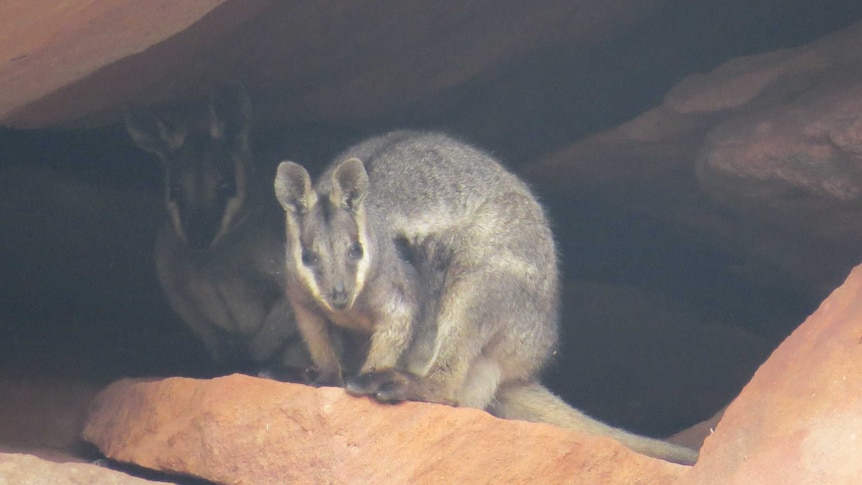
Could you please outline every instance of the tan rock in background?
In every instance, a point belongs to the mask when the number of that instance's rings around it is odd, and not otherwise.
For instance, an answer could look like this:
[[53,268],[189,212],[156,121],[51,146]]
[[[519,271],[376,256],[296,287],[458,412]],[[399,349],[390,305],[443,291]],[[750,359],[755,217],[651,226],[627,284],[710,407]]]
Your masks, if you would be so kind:
[[[89,75],[120,59],[137,53],[181,31],[221,4],[225,0],[193,0],[178,2],[159,0],[144,2],[130,2],[122,0],[100,0],[85,2],[57,2],[50,0],[9,0],[0,4],[0,17],[3,27],[0,34],[0,110],[0,119],[6,119],[21,108]],[[60,112],[76,112],[89,102],[78,97],[66,99],[62,107],[57,107]],[[109,93],[95,90],[90,93],[104,99]]]
[[527,169],[528,176],[538,184],[558,193],[597,197],[679,228],[687,237],[735,256],[738,260],[730,271],[766,287],[791,289],[818,302],[840,283],[849,268],[860,260],[862,236],[862,101],[862,22],[803,46],[734,59],[705,74],[692,74],[668,91],[662,104],[615,128],[584,138],[552,154]]

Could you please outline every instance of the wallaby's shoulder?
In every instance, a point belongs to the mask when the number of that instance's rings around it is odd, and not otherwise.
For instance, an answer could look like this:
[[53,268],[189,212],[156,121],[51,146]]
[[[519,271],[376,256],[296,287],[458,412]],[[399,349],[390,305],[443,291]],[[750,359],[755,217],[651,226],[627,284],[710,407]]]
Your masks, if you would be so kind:
[[394,165],[407,165],[420,170],[425,166],[450,170],[459,166],[466,168],[472,165],[498,165],[491,155],[473,145],[445,133],[430,131],[398,130],[370,138],[347,150],[338,157],[333,165],[350,158],[357,158],[363,161],[370,174],[383,167],[390,168]]
[[[344,152],[336,158],[328,173],[341,163],[352,158],[362,160],[372,185],[369,195],[371,204],[396,198],[405,199],[405,203],[424,201],[451,202],[482,199],[493,191],[526,190],[526,186],[521,182],[487,151],[441,132],[431,132],[403,130],[391,132],[371,138]],[[325,175],[321,180],[323,191],[328,190],[327,181],[329,177]]]

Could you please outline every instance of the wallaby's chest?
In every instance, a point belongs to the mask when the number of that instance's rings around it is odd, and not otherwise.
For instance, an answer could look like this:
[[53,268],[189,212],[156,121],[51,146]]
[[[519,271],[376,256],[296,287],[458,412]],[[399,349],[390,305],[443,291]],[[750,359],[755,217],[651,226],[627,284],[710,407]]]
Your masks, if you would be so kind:
[[346,329],[367,334],[373,333],[374,325],[373,318],[367,312],[355,310],[344,312],[328,312],[327,319],[333,324]]

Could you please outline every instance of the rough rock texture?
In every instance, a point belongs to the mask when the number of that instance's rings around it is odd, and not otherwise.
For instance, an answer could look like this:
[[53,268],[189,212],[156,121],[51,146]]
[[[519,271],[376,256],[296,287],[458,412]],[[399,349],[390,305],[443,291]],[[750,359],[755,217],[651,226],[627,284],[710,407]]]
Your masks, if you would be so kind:
[[[113,0],[98,0],[86,2],[57,2],[50,0],[9,0],[0,4],[0,17],[3,27],[0,31],[0,100],[0,118],[7,119],[22,107],[39,100],[65,86],[89,75],[120,59],[138,53],[193,24],[223,1],[209,0],[132,2]],[[57,112],[77,112],[92,104],[88,100],[76,96],[67,98],[49,114],[44,112],[39,114],[56,120]],[[104,98],[106,93],[90,90],[90,96]]]
[[497,419],[479,410],[411,402],[389,406],[350,396],[339,388],[314,388],[237,375],[209,380],[171,378],[159,381],[121,380],[109,386],[95,399],[83,435],[110,458],[159,470],[191,474],[220,483],[411,483],[597,483],[655,484],[670,483],[687,468],[636,454],[607,438],[586,436],[545,425]]
[[673,88],[659,106],[614,129],[588,137],[546,158],[530,171],[532,179],[563,192],[598,196],[676,225],[693,233],[692,237],[731,252],[739,258],[734,271],[768,286],[778,284],[822,300],[862,255],[859,249],[862,239],[862,92],[862,22],[852,27],[802,47],[735,59],[706,74],[692,75]]
[[14,454],[0,453],[0,485],[142,485],[168,482],[156,482],[130,476],[124,473],[85,463],[57,463],[25,454]]
[[563,0],[544,0],[534,3],[469,1],[441,10],[437,4],[380,0],[360,2],[345,0],[308,3],[261,1],[130,2],[126,0],[100,0],[78,8],[43,0],[35,9],[28,0],[7,2],[0,11],[0,19],[15,19],[16,27],[0,43],[0,120],[9,126],[35,127],[72,122],[91,115],[117,120],[122,109],[201,94],[198,88],[215,79],[241,77],[253,92],[269,92],[261,117],[283,119],[286,112],[307,119],[369,120],[458,84],[490,68],[543,46],[562,42],[584,46],[600,43],[667,1],[663,0],[584,0],[574,3]]
[[862,265],[852,271],[846,282],[824,301],[820,308],[785,341],[758,371],[736,400],[726,410],[713,435],[706,439],[699,461],[679,482],[689,484],[844,484],[858,483],[862,472],[862,383]]

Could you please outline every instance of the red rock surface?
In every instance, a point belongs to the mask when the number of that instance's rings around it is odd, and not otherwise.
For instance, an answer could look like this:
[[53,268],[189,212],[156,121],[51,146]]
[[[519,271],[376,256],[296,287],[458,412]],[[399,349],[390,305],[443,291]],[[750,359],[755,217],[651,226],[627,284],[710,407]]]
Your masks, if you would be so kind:
[[32,128],[71,123],[89,117],[91,122],[118,121],[123,110],[200,96],[202,87],[213,81],[241,77],[257,100],[266,94],[257,114],[260,118],[280,120],[293,116],[303,119],[364,122],[467,81],[498,65],[547,46],[562,43],[587,47],[602,43],[661,6],[666,0],[593,0],[574,3],[564,0],[487,2],[469,1],[441,10],[436,3],[339,0],[324,2],[295,2],[218,0],[158,1],[101,0],[82,2],[14,0],[0,6],[0,122],[9,126]]
[[687,484],[761,484],[858,484],[862,473],[862,266],[857,266],[844,283],[781,345],[758,371],[736,400],[729,406],[712,436],[706,438],[699,461],[679,482]]
[[83,436],[111,458],[158,470],[196,475],[218,483],[385,483],[389,484],[488,483],[589,483],[670,484],[686,467],[635,454],[609,438],[586,436],[550,426],[497,419],[480,410],[411,402],[390,406],[347,395],[341,388],[314,388],[237,375],[208,380],[173,378],[157,381],[123,379],[109,386],[95,399]]
[[[0,75],[0,119],[5,119],[23,106],[42,98],[122,58],[138,53],[186,28],[225,0],[191,0],[180,2],[168,0],[155,0],[144,2],[132,2],[117,0],[99,0],[84,2],[58,2],[51,0],[7,0],[0,5]],[[54,110],[69,112],[81,109],[80,99],[69,98]]]
[[0,485],[143,485],[161,483],[134,477],[121,472],[86,463],[57,463],[25,454],[14,454],[0,453]]

